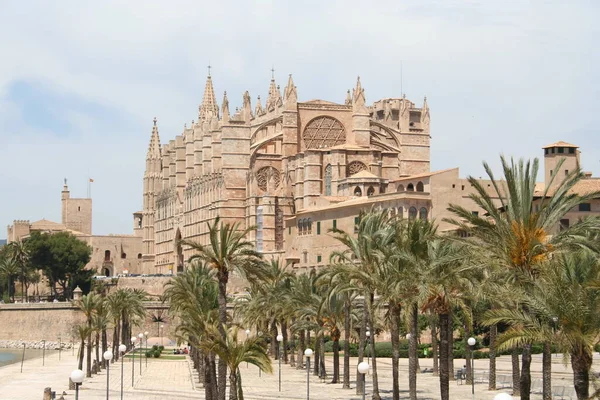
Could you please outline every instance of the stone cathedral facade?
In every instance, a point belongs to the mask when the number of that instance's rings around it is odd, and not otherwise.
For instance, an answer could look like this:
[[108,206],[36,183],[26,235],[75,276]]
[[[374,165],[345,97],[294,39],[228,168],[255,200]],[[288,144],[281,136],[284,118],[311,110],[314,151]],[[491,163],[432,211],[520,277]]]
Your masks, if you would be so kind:
[[430,114],[426,99],[420,108],[404,97],[381,99],[368,106],[359,78],[353,90],[349,90],[343,103],[320,100],[300,101],[291,74],[283,92],[272,78],[264,106],[259,96],[253,107],[249,92],[243,94],[242,107],[231,110],[226,92],[220,106],[216,103],[212,79],[209,74],[197,120],[173,139],[161,144],[156,118],[152,130],[144,177],[143,210],[134,214],[135,226],[143,232],[143,270],[147,273],[165,273],[181,271],[190,251],[179,244],[179,239],[208,243],[207,223],[219,215],[226,222],[256,227],[252,239],[265,255],[291,259],[288,253],[291,229],[303,223],[295,217],[308,210],[339,206],[359,198],[385,198],[386,192],[399,190],[394,182],[401,178],[428,173],[430,168]]

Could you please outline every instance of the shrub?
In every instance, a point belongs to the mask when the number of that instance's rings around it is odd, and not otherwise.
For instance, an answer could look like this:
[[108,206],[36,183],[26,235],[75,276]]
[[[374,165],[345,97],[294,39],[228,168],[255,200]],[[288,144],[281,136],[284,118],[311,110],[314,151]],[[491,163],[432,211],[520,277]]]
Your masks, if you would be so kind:
[[152,357],[153,355],[153,351],[151,350],[149,350],[145,352],[145,357],[148,358]]
[[160,350],[162,352],[164,350],[164,346],[163,345],[159,345],[161,346],[158,346],[158,350]]
[[153,345],[152,348],[153,351],[158,350],[159,347],[157,345]]
[[153,357],[155,358],[159,358],[161,356],[161,352],[160,350],[157,350],[153,351]]

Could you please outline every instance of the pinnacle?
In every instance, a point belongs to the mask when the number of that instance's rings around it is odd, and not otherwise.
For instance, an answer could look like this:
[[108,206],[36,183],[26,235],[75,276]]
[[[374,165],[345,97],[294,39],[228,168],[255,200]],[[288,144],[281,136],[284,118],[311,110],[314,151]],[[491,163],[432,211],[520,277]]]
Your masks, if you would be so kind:
[[216,99],[211,76],[210,73],[207,77],[203,99],[202,103],[199,108],[199,120],[204,121],[208,120],[212,117],[218,117],[219,113],[219,108]]
[[156,116],[153,120],[153,126],[147,155],[147,159],[160,158],[160,141]]

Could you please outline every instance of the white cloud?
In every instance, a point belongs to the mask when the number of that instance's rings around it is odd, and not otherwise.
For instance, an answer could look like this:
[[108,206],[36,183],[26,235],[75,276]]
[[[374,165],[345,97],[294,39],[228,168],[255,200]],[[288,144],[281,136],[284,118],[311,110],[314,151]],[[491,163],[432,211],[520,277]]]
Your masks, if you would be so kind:
[[[403,87],[408,97],[419,104],[425,94],[432,109],[432,168],[461,167],[461,174],[482,175],[481,159],[496,162],[499,151],[520,156],[538,156],[541,145],[561,139],[582,145],[585,168],[595,170],[600,145],[591,132],[599,124],[598,106],[600,54],[594,49],[600,33],[595,21],[599,8],[594,2],[448,1],[415,1],[382,1],[371,4],[357,1],[251,2],[144,1],[62,2],[1,2],[0,7],[0,35],[4,38],[0,77],[0,155],[3,164],[0,185],[14,195],[4,198],[0,221],[6,224],[13,218],[59,218],[58,202],[62,176],[68,176],[78,194],[84,196],[88,167],[96,182],[93,190],[95,229],[99,233],[130,230],[130,213],[138,209],[141,201],[141,180],[152,118],[158,116],[163,141],[179,133],[184,123],[197,118],[197,108],[202,96],[207,64],[211,62],[218,100],[227,89],[232,107],[240,104],[242,91],[249,90],[253,99],[267,92],[270,65],[275,65],[278,82],[283,85],[288,73],[293,73],[301,99],[322,98],[340,102],[360,73],[369,102],[382,97],[400,96],[400,62],[403,66]],[[8,97],[10,86],[21,81],[51,93],[101,107],[101,114],[60,103],[47,106],[75,129],[67,136],[27,114]]]

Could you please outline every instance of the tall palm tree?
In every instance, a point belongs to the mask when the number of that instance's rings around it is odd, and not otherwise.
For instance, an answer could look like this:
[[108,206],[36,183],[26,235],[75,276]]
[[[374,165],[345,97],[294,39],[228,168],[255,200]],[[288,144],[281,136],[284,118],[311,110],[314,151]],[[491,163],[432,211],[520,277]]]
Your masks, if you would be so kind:
[[243,391],[240,379],[239,365],[245,362],[256,366],[266,372],[272,372],[272,365],[262,338],[256,336],[247,338],[243,341],[238,340],[238,331],[236,327],[230,328],[224,340],[218,330],[213,327],[213,332],[209,332],[208,339],[201,344],[202,348],[208,351],[216,353],[219,357],[225,361],[230,372],[229,379],[230,384],[229,395],[229,400],[234,400],[243,399]]
[[439,320],[440,336],[440,363],[439,372],[441,400],[449,400],[449,353],[452,349],[449,344],[449,337],[452,331],[449,327],[452,322],[450,316],[453,308],[459,308],[465,311],[465,315],[469,315],[468,302],[472,291],[481,275],[477,266],[465,259],[465,251],[454,243],[447,240],[437,240],[429,243],[428,260],[425,273],[425,277],[422,281],[423,288],[419,291],[421,298],[422,309],[437,314]]
[[[76,334],[79,340],[80,340],[80,344],[78,352],[78,369],[83,371],[84,352],[86,348],[86,339],[89,340],[91,336],[92,329],[85,324],[82,324],[77,326],[76,330]],[[88,348],[91,348],[91,344],[88,340]]]
[[27,278],[28,274],[30,255],[26,243],[20,240],[9,243],[10,249],[9,251],[17,265],[19,269],[19,278],[21,282],[21,294],[26,300],[27,296],[25,290],[25,282]]
[[14,302],[14,290],[10,291],[13,286],[13,278],[17,276],[19,272],[19,267],[13,258],[8,256],[3,256],[5,257],[0,258],[0,273],[6,277],[7,283],[7,296],[11,297],[10,296],[12,291],[12,297]]
[[[367,213],[361,212],[358,223],[355,229],[357,235],[337,229],[332,229],[335,238],[344,246],[344,250],[332,252],[332,258],[339,261],[335,266],[338,274],[344,275],[358,286],[364,298],[363,311],[364,315],[360,332],[358,361],[361,362],[364,356],[364,347],[367,325],[373,325],[374,310],[373,305],[373,299],[378,283],[376,272],[382,263],[382,250],[388,247],[393,241],[393,236],[389,234],[390,217],[387,211],[372,211]],[[374,348],[374,341],[371,340],[373,395],[374,400],[380,400],[378,383],[377,366]],[[357,379],[357,393],[362,393],[364,389],[362,380]]]
[[93,323],[93,319],[96,313],[96,309],[100,300],[99,296],[94,293],[90,293],[85,295],[79,300],[77,300],[75,304],[83,313],[86,319],[86,326],[89,328],[87,341],[86,374],[87,378],[92,376],[92,343]]
[[[532,285],[541,273],[551,255],[578,246],[592,246],[589,236],[589,232],[598,232],[600,225],[598,218],[585,219],[561,231],[557,232],[560,219],[570,210],[599,196],[597,192],[577,194],[573,187],[585,176],[580,170],[571,171],[562,182],[555,184],[556,172],[542,193],[536,192],[536,179],[539,167],[539,160],[527,161],[507,161],[502,155],[501,160],[505,181],[497,181],[488,163],[484,163],[484,168],[491,181],[491,191],[475,178],[469,176],[468,180],[475,191],[469,197],[476,205],[483,209],[483,213],[475,214],[469,209],[456,205],[450,205],[448,209],[459,218],[446,220],[476,239],[466,240],[467,244],[478,250],[509,273],[512,284],[525,289]],[[529,400],[531,383],[530,369],[531,359],[531,343],[523,343],[520,393],[523,400]],[[556,170],[560,171],[560,164]]]
[[[199,260],[215,270],[219,291],[219,319],[221,336],[225,339],[227,322],[227,287],[230,273],[236,272],[246,279],[251,281],[262,275],[261,253],[257,252],[253,243],[247,239],[247,235],[255,228],[251,227],[243,230],[239,223],[230,224],[221,222],[218,216],[212,224],[208,222],[209,244],[205,245],[192,241],[182,241],[182,245],[189,246],[195,253],[188,262]],[[223,360],[219,359],[219,400],[225,400],[226,379],[227,367]]]

